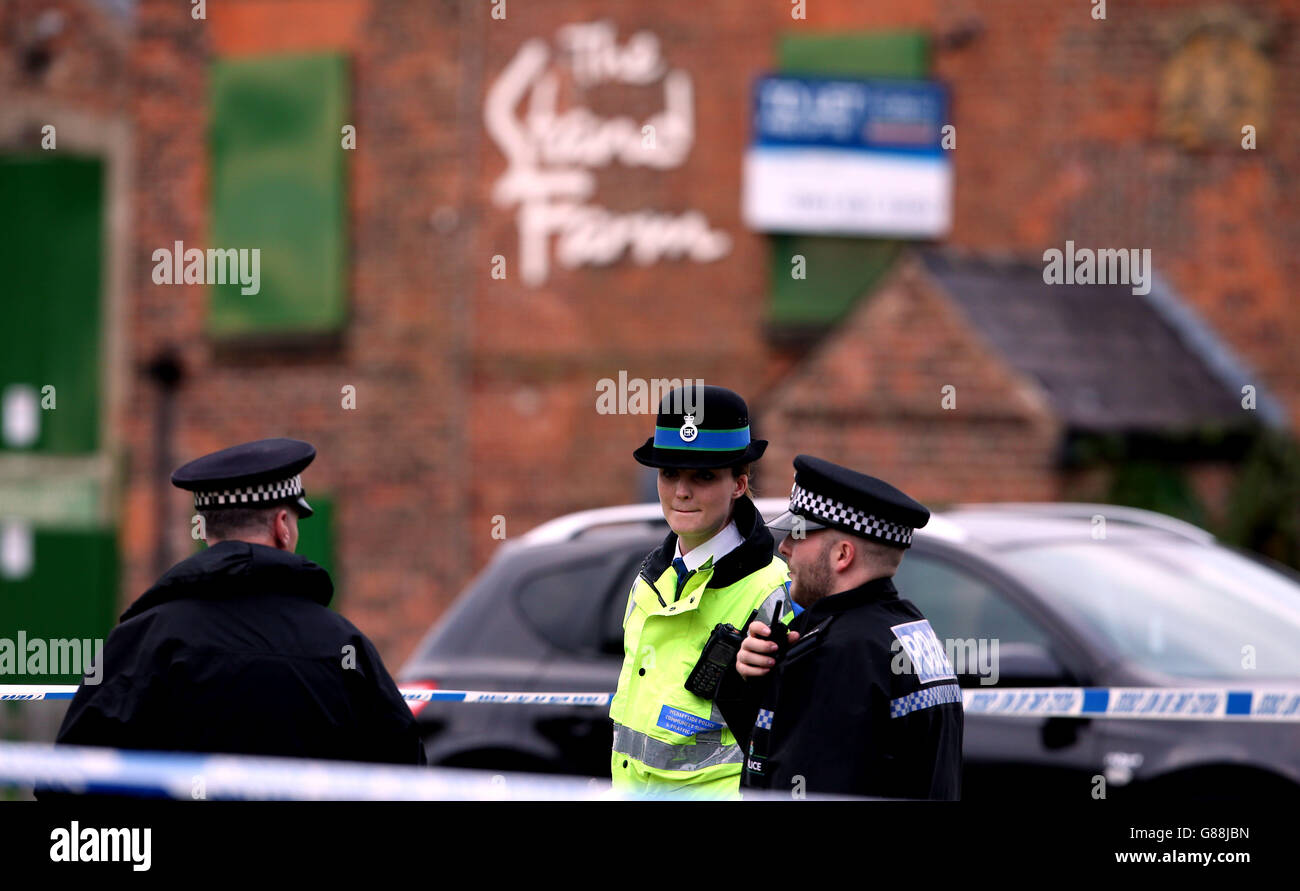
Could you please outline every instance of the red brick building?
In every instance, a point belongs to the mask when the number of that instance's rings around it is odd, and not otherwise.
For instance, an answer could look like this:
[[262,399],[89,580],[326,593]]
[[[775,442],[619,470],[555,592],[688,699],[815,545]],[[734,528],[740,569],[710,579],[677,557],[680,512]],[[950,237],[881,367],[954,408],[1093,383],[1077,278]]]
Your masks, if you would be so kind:
[[[139,595],[162,563],[193,548],[187,497],[165,485],[165,467],[237,441],[272,435],[304,437],[320,451],[304,482],[326,500],[323,547],[340,591],[336,602],[396,664],[499,543],[494,527],[515,535],[558,513],[640,498],[646,479],[629,454],[651,429],[648,416],[597,412],[601,379],[700,379],[742,391],[773,446],[758,484],[770,495],[786,489],[790,456],[807,450],[873,470],[932,502],[1106,496],[1114,474],[1065,455],[1079,430],[1105,436],[1231,428],[1223,404],[1236,379],[1205,370],[1227,355],[1284,427],[1300,423],[1300,313],[1286,286],[1300,274],[1300,207],[1288,197],[1300,171],[1298,2],[1136,2],[1111,5],[1104,20],[1088,2],[718,2],[706,4],[444,0],[211,0],[204,10],[176,1],[11,0],[0,8],[0,155],[36,154],[44,122],[105,166],[95,388],[100,432],[49,452],[36,477],[46,493],[76,469],[94,506],[80,511],[112,534],[120,565],[119,606]],[[1215,341],[1178,352],[1193,399],[1182,415],[1102,385],[1094,421],[1024,364],[957,288],[899,239],[764,235],[743,224],[740,199],[755,77],[773,71],[937,79],[951,91],[952,228],[939,242],[984,262],[1009,255],[1041,269],[1043,252],[1066,244],[1148,249],[1173,301],[1203,320]],[[250,296],[231,286],[158,284],[154,254],[180,242],[187,248],[263,248],[263,290]],[[1193,486],[1218,511],[1240,453],[1192,453]],[[10,513],[32,464],[21,446],[0,453]],[[637,148],[644,123],[655,125],[655,154]],[[526,209],[535,188],[548,190],[550,204]],[[956,387],[957,410],[942,407],[943,386]],[[806,260],[806,278],[790,277],[793,257]]]

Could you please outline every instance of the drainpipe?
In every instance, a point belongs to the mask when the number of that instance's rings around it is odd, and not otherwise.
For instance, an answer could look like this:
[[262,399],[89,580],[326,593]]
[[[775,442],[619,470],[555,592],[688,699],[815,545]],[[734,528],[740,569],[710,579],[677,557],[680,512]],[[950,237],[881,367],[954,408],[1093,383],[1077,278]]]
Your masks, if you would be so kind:
[[174,564],[172,545],[173,535],[171,508],[170,475],[174,467],[172,444],[174,436],[176,396],[185,375],[175,348],[168,346],[159,351],[144,367],[143,373],[158,389],[153,429],[154,453],[155,459],[152,475],[158,530],[155,537],[154,566],[154,577],[161,575]]

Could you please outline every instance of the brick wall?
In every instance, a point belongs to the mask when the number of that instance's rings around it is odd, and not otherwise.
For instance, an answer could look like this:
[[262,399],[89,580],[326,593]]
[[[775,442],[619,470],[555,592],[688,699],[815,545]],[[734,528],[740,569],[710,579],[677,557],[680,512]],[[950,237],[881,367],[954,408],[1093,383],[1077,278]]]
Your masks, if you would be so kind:
[[763,432],[772,441],[764,460],[768,495],[788,493],[794,455],[801,452],[817,455],[885,479],[932,507],[956,501],[1052,500],[1059,497],[1058,452],[1062,430],[1040,388],[1011,369],[998,353],[985,343],[913,259],[908,259],[764,401]]
[[[456,262],[452,240],[436,238],[429,219],[434,205],[458,200],[455,116],[457,84],[445,61],[456,55],[455,36],[430,9],[411,4],[325,3],[239,2],[209,5],[209,23],[192,20],[184,4],[142,2],[132,68],[137,122],[136,260],[132,265],[131,361],[138,364],[167,343],[179,345],[189,376],[180,394],[175,455],[178,462],[233,443],[270,435],[288,435],[314,442],[320,456],[304,476],[307,489],[336,498],[336,606],[372,637],[389,661],[401,658],[466,577],[463,510],[464,419],[452,411],[466,390],[459,359],[466,321],[451,314],[447,266]],[[177,239],[205,246],[209,227],[205,135],[209,62],[216,56],[309,50],[346,51],[353,64],[352,114],[359,138],[349,168],[350,318],[341,344],[297,354],[271,349],[241,355],[221,353],[203,336],[204,289],[156,288],[150,280],[149,251]],[[130,484],[124,521],[127,598],[134,598],[152,579],[149,557],[155,535],[170,534],[178,558],[189,551],[191,506],[184,493],[173,491],[173,529],[158,530],[151,489],[153,388],[137,376],[127,432]],[[356,410],[342,409],[342,387],[356,387]]]
[[[491,518],[503,515],[510,536],[561,512],[634,499],[644,478],[629,452],[651,432],[649,418],[595,413],[595,386],[602,377],[703,378],[746,394],[772,446],[760,484],[769,495],[786,490],[791,455],[806,449],[874,470],[926,501],[1057,497],[1052,425],[1029,388],[963,326],[959,313],[912,274],[898,277],[788,373],[766,337],[767,240],[739,223],[740,179],[752,79],[773,66],[775,40],[782,31],[919,27],[935,39],[934,72],[951,85],[957,135],[954,246],[1038,256],[1069,238],[1084,246],[1152,248],[1155,264],[1249,362],[1300,420],[1300,314],[1286,287],[1297,275],[1300,208],[1287,197],[1300,165],[1293,85],[1300,62],[1296,0],[1236,4],[1273,22],[1271,120],[1257,151],[1185,151],[1158,136],[1159,87],[1170,52],[1161,28],[1203,4],[1151,0],[1111,5],[1105,23],[1090,18],[1090,2],[809,0],[806,21],[793,21],[786,0],[640,4],[569,0],[509,3],[506,21],[491,19],[492,3],[448,0],[216,0],[197,23],[184,2],[141,0],[133,33],[123,38],[77,4],[11,0],[0,7],[0,87],[91,107],[127,105],[135,127],[124,422],[124,597],[133,598],[152,580],[152,543],[167,534],[178,557],[190,548],[187,498],[172,491],[172,528],[159,529],[152,491],[154,390],[135,369],[167,344],[176,344],[190,375],[181,393],[176,461],[241,440],[276,434],[306,437],[321,450],[307,487],[336,496],[340,606],[396,663],[495,547]],[[349,53],[358,147],[349,160],[350,320],[340,346],[298,356],[217,354],[201,334],[205,297],[202,288],[158,288],[150,280],[150,251],[178,240],[204,246],[209,226],[205,137],[208,65],[213,56],[323,49]],[[663,172],[615,165],[597,170],[593,201],[613,211],[697,209],[733,240],[723,260],[563,269],[556,261],[541,288],[522,285],[515,212],[492,203],[492,189],[507,165],[482,121],[487,90],[527,39],[551,41],[559,24],[613,20],[621,42],[641,27],[658,34],[669,64],[691,74],[696,141],[684,165]],[[43,83],[32,84],[16,69],[20,25],[51,4],[65,8],[74,24]],[[661,90],[605,85],[565,95],[602,114],[644,117],[661,107]],[[938,386],[957,385],[957,411],[941,411]],[[357,387],[357,411],[340,409],[340,387]],[[822,405],[835,424],[809,424],[813,405]],[[507,259],[507,279],[490,277],[495,254]]]
[[77,0],[8,0],[0,6],[0,95],[9,101],[33,98],[54,107],[71,106],[83,112],[114,113],[124,110],[130,87],[124,71],[131,48],[129,35],[112,20],[104,17],[96,8]]
[[[1090,2],[1037,3],[1032,0],[955,4],[950,21],[979,20],[985,32],[964,48],[939,53],[936,73],[952,85],[957,126],[955,228],[950,242],[961,246],[1020,251],[1033,258],[1070,238],[1081,246],[1150,248],[1156,268],[1259,373],[1285,403],[1293,428],[1300,419],[1300,371],[1292,359],[1300,346],[1300,309],[1287,290],[1300,272],[1300,206],[1283,198],[1300,172],[1300,99],[1290,87],[1300,74],[1300,41],[1296,40],[1297,2],[1241,2],[1231,7],[1257,21],[1273,23],[1266,57],[1272,74],[1265,120],[1255,121],[1261,133],[1256,151],[1241,150],[1238,124],[1226,125],[1234,137],[1223,147],[1187,151],[1159,134],[1160,88],[1175,49],[1168,33],[1214,5],[1194,2],[1139,2],[1111,5],[1105,22],[1090,19]],[[1238,79],[1208,81],[1206,89],[1240,89]]]

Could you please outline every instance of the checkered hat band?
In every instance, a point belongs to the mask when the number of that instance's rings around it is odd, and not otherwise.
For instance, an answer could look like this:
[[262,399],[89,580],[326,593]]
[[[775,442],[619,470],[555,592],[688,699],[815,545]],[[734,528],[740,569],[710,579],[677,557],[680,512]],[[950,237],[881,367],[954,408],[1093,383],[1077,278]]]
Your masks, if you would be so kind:
[[910,546],[913,528],[902,524],[891,522],[854,508],[834,499],[816,493],[801,487],[797,483],[793,486],[790,498],[790,509],[796,513],[805,513],[818,520],[825,520],[851,528],[862,535],[906,546]]
[[288,479],[258,485],[195,493],[195,507],[199,509],[212,507],[254,505],[279,501],[301,495],[303,491],[300,473]]

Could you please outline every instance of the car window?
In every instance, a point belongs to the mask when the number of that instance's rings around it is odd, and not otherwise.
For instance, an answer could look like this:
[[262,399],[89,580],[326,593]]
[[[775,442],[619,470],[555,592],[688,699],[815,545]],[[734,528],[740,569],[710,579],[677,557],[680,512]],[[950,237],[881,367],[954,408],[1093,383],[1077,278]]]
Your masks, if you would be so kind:
[[928,619],[938,638],[946,644],[951,639],[999,640],[1000,644],[1023,643],[1035,644],[1050,650],[1051,640],[1047,632],[984,580],[951,563],[925,555],[913,553],[905,557],[895,577],[895,583],[902,597],[912,601]]
[[571,652],[593,654],[602,647],[598,632],[610,588],[623,561],[603,557],[570,563],[538,572],[525,579],[517,590],[517,602],[524,619],[536,632],[553,645]]
[[1011,567],[1110,643],[1124,658],[1159,672],[1194,679],[1279,679],[1294,682],[1300,674],[1300,587],[1295,580],[1222,547],[1181,540],[1155,538],[1126,544],[1111,541],[1055,542],[1005,552],[1004,559]]

